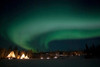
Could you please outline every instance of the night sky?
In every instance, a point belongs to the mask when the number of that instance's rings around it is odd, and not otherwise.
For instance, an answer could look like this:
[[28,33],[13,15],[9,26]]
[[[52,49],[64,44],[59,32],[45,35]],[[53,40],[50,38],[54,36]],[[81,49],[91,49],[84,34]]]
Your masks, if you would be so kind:
[[34,51],[38,50],[41,51],[46,51],[65,50],[81,50],[85,48],[85,44],[88,44],[90,47],[93,43],[96,46],[100,44],[100,2],[96,0],[4,0],[0,2],[1,9],[0,7],[0,47],[9,47],[10,45],[15,46],[28,50],[32,49]]

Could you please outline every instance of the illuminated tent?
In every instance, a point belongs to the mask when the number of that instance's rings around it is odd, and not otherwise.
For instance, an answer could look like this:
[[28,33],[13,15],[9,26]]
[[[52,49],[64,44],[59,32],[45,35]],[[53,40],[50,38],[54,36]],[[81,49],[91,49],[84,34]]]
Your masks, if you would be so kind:
[[7,58],[11,59],[9,58],[15,58],[15,56],[14,51],[12,51],[8,54]]
[[27,56],[24,55],[26,54],[21,54],[23,55],[19,58],[22,59],[29,59],[29,57]]

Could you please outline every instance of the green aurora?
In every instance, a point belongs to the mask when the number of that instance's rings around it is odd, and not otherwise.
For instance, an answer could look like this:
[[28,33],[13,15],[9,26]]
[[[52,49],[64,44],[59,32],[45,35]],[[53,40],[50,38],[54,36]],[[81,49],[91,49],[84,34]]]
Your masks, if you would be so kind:
[[[71,5],[73,4],[70,4],[62,2],[59,2],[55,3],[49,3],[49,6],[48,3],[44,3],[37,5],[36,4],[26,7],[28,6],[21,5],[17,8],[9,11],[9,12],[2,15],[2,24],[0,29],[1,35],[7,39],[8,39],[19,46],[25,49],[34,49],[32,50],[36,51],[36,49],[42,50],[46,50],[50,48],[49,47],[48,43],[54,40],[58,40],[75,39],[82,39],[96,37],[100,37],[100,9],[98,9],[99,7],[94,8],[90,9],[91,8],[86,6],[80,5],[75,5],[78,3]],[[21,7],[24,7],[22,10]],[[6,35],[5,33],[6,31]]]

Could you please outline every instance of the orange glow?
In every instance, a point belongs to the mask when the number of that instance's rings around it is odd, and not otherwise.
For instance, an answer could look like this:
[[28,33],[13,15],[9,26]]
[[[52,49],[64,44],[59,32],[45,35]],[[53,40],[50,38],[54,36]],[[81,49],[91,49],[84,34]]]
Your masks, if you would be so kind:
[[19,56],[18,54],[17,59],[20,59],[20,55]]
[[25,58],[25,54],[21,54],[23,55],[19,58],[21,59],[24,59]]
[[7,58],[11,59],[9,58],[15,58],[15,56],[14,51],[11,51],[10,54],[8,54]]
[[21,54],[23,55],[19,58],[22,59],[29,59],[29,57],[27,56],[24,55],[26,54]]
[[29,59],[28,55],[27,57],[26,55],[25,59]]

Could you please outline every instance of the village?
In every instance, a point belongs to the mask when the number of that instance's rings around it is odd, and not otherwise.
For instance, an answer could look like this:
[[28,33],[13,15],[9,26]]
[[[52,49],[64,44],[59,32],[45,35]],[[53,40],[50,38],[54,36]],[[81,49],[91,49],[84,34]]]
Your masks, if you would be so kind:
[[31,50],[27,51],[18,51],[17,49],[13,50],[7,49],[9,50],[4,49],[0,49],[0,59],[57,59],[62,58],[63,60],[64,57],[77,56],[82,56],[86,54],[82,51],[58,51],[44,52],[40,52],[36,53]]
[[100,46],[96,46],[96,47],[93,45],[89,47],[88,47],[87,43],[84,50],[80,50],[68,51],[58,51],[60,50],[56,51],[51,51],[45,52],[41,51],[35,52],[31,50],[19,50],[16,46],[14,49],[10,48],[9,49],[1,48],[0,49],[0,59],[63,59],[67,57],[71,57],[78,56],[76,57],[83,56],[85,58],[99,58],[100,56],[99,52],[100,50]]

